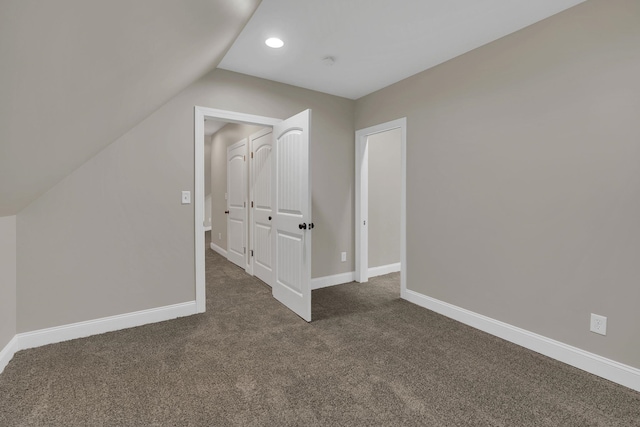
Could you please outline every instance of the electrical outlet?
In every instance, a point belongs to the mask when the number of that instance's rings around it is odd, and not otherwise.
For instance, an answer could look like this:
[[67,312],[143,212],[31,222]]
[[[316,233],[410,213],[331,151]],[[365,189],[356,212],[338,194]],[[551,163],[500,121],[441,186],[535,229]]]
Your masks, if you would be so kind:
[[345,252],[341,252],[341,262],[346,262],[347,253]]
[[592,313],[590,321],[590,331],[602,335],[606,335],[607,325],[607,317],[598,315]]
[[181,196],[181,203],[184,204],[190,204],[191,202],[191,192],[189,191],[182,191]]

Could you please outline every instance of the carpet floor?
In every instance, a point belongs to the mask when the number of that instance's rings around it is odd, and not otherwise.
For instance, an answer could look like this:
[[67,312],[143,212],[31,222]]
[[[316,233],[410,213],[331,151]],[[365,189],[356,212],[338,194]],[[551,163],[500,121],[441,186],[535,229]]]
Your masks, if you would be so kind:
[[207,313],[18,352],[0,376],[0,426],[430,426],[640,426],[640,393],[591,375],[459,323],[399,299],[399,274],[376,277],[367,284],[354,283],[313,291],[313,323],[306,323],[271,297],[270,288],[207,249]]

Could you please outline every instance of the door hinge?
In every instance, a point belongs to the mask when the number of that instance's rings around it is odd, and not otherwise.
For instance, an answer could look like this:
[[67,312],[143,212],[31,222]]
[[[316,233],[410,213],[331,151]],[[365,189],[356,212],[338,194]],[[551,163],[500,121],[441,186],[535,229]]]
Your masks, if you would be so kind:
[[254,154],[252,151],[251,153],[251,157],[253,160],[254,156]]
[[250,250],[251,257],[255,256],[254,255],[254,250]]
[[247,208],[246,207],[246,202],[243,202],[243,207]]
[[246,157],[247,156],[243,155],[243,161],[246,161]]
[[243,247],[243,253],[246,254],[246,247]]
[[254,202],[252,200],[251,202],[251,208],[255,207],[254,206]]

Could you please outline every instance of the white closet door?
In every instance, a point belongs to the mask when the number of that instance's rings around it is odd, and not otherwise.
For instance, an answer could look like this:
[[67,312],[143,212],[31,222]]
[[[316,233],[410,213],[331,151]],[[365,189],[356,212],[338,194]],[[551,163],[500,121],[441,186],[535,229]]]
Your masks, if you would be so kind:
[[247,211],[246,204],[246,165],[247,139],[243,140],[227,148],[227,190],[228,194],[227,199],[227,259],[232,262],[245,269],[246,267],[246,249],[247,245],[246,238]]
[[251,250],[253,269],[253,274],[272,287],[273,271],[272,240],[274,236],[272,232],[273,215],[272,202],[272,160],[271,156],[273,140],[271,128],[267,128],[249,137],[251,152],[250,158],[251,180],[251,234]]

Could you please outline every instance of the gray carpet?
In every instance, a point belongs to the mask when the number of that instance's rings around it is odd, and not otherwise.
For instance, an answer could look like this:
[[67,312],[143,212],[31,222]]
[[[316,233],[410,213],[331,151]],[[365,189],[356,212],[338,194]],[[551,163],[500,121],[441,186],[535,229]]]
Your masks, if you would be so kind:
[[640,394],[516,346],[399,299],[399,276],[394,274],[372,279],[369,284],[350,284],[313,291],[313,323],[307,324],[271,297],[269,288],[207,249],[207,313],[199,315],[18,352],[0,377],[0,426],[383,426],[640,426]]

